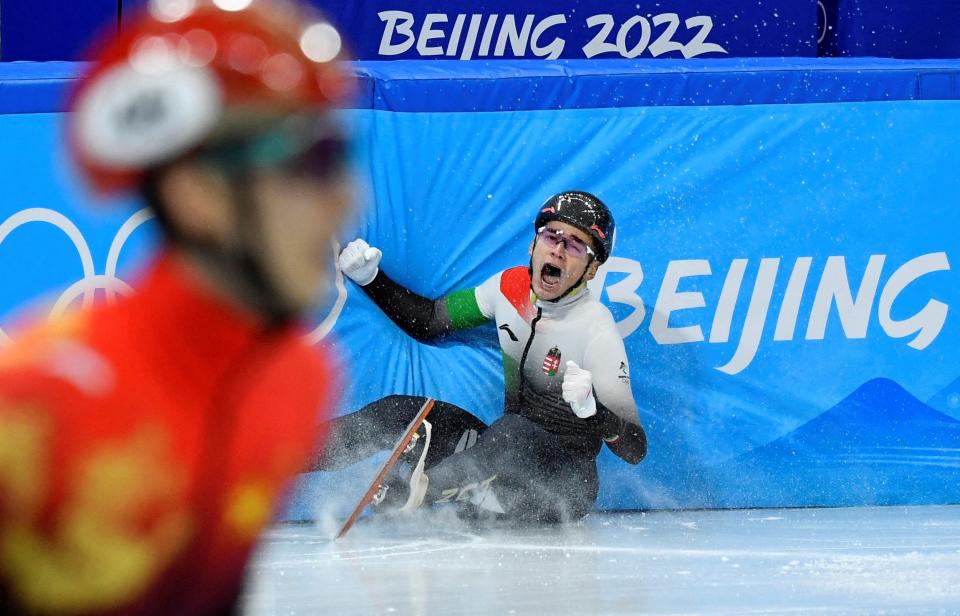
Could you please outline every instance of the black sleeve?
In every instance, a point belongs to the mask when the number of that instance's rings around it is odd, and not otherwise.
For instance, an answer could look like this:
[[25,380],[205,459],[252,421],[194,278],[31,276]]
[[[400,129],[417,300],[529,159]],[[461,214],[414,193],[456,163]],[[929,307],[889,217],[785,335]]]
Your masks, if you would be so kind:
[[403,287],[388,277],[381,269],[372,282],[362,288],[367,294],[388,317],[410,336],[421,341],[430,340],[449,333],[453,329],[443,299],[434,300],[418,295]]
[[597,401],[597,416],[600,423],[601,435],[611,451],[629,464],[638,464],[647,454],[647,438],[642,426],[625,420]]

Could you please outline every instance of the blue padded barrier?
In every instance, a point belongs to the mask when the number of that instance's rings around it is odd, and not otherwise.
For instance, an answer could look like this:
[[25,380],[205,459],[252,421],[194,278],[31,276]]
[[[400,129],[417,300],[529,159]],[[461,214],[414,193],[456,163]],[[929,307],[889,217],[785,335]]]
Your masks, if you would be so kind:
[[[340,241],[360,235],[384,249],[384,269],[419,293],[433,296],[477,284],[501,268],[525,263],[533,210],[550,193],[573,187],[594,191],[610,204],[618,218],[617,248],[592,287],[618,319],[631,362],[634,393],[651,440],[649,458],[634,468],[604,452],[599,461],[603,508],[789,506],[960,502],[960,328],[957,323],[960,288],[955,272],[960,221],[959,61],[811,60],[688,61],[359,63],[362,99],[343,117],[357,128],[358,175],[365,184],[364,209]],[[19,313],[42,297],[57,305],[80,301],[78,279],[101,285],[128,274],[150,249],[149,225],[132,216],[139,204],[95,215],[73,171],[62,162],[62,98],[77,65],[0,65],[0,185],[4,186],[0,224],[0,327],[11,336]],[[346,412],[392,392],[442,397],[492,421],[502,405],[499,355],[488,327],[423,345],[401,334],[355,287],[344,283],[316,316],[353,376],[338,411]],[[289,517],[311,517],[347,485],[343,477],[315,474],[304,478]]]
[[[539,62],[523,61],[477,61],[450,63],[423,61],[385,62],[375,61],[355,63],[361,86],[355,108],[403,112],[454,111],[504,111],[651,106],[730,105],[941,99],[957,99],[960,63],[946,60],[902,61],[883,59],[826,59],[762,58],[694,61],[646,61],[624,60]],[[0,114],[64,111],[67,85],[83,70],[83,63],[57,62],[35,63],[0,63]]]

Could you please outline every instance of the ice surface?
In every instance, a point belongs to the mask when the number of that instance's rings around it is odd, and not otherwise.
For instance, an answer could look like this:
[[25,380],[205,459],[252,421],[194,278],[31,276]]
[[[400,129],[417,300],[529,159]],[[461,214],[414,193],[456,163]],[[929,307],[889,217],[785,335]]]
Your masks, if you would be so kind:
[[780,510],[747,510],[593,514],[577,525],[515,529],[472,529],[437,516],[415,522],[365,518],[343,540],[331,541],[332,530],[315,525],[277,526],[267,534],[251,566],[244,604],[247,615],[345,614],[960,614],[960,506],[906,507]]

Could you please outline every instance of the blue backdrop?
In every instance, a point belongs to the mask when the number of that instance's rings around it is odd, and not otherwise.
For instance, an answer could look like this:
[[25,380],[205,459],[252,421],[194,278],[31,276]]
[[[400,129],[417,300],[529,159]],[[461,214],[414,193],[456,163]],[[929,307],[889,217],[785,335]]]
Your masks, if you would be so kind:
[[[429,297],[477,284],[500,269],[526,262],[531,220],[543,198],[562,189],[579,188],[598,193],[615,211],[619,227],[614,255],[592,286],[616,315],[631,359],[634,390],[650,440],[650,455],[639,467],[628,466],[606,453],[600,458],[602,508],[786,506],[960,502],[960,375],[957,258],[960,145],[959,62],[799,62],[759,61],[703,64],[571,63],[559,65],[448,63],[445,69],[363,63],[364,98],[347,116],[360,132],[357,154],[367,207],[341,239],[361,236],[384,250],[383,268],[400,282]],[[70,170],[59,163],[59,113],[8,113],[0,116],[0,179],[5,191],[0,213],[0,325],[9,331],[15,313],[46,291],[44,308],[82,300],[84,265],[70,237],[73,223],[89,245],[88,287],[110,287],[111,262],[119,260],[121,276],[149,247],[149,227],[128,219],[138,206],[105,218],[89,214]],[[355,287],[343,282],[317,317],[353,376],[339,411],[347,411],[394,392],[437,396],[494,420],[502,403],[502,384],[494,333],[485,327],[430,345],[414,342],[394,327]],[[291,517],[309,517],[343,480],[317,475],[302,483]],[[132,233],[117,257],[116,235],[124,224]]]
[[[706,0],[674,0],[651,3],[571,0],[546,4],[537,0],[408,0],[400,4],[374,0],[309,0],[324,9],[341,28],[358,59],[594,58],[649,57],[866,56],[909,58],[960,58],[960,5],[954,0],[925,0],[921,2],[878,2],[871,0],[739,0],[719,3]],[[64,0],[0,0],[0,60],[81,60],[92,36],[138,12],[148,0],[68,2]]]
[[76,60],[82,57],[91,41],[103,29],[118,25],[119,5],[116,0],[87,0],[80,2],[61,0],[0,0],[0,60],[5,61],[31,60],[36,61],[61,60]]
[[819,56],[871,56],[905,58],[960,58],[960,4],[954,0],[925,0],[918,2],[877,2],[873,0],[818,0],[820,33],[818,40]]
[[361,59],[389,59],[568,58],[671,57],[816,56],[817,8],[815,0],[738,0],[719,3],[701,0],[673,0],[651,3],[568,0],[550,3],[535,0],[413,0],[397,3],[380,0],[314,0],[339,24]]
[[[645,3],[579,0],[545,3],[540,0],[406,0],[398,3],[381,0],[308,0],[325,11],[343,33],[355,57],[366,60],[519,58],[538,59],[574,58],[667,57],[815,56],[817,52],[817,0],[729,0],[723,3],[706,0],[671,0]],[[123,12],[125,16],[148,3],[144,0],[123,0]]]

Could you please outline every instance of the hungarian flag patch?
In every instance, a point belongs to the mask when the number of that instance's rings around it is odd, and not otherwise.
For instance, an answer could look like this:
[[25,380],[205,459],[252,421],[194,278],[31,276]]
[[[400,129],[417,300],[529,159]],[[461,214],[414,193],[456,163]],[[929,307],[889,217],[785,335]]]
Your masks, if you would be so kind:
[[543,372],[550,376],[556,375],[561,363],[561,351],[556,347],[552,347],[545,357],[542,366]]

